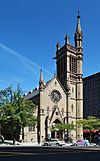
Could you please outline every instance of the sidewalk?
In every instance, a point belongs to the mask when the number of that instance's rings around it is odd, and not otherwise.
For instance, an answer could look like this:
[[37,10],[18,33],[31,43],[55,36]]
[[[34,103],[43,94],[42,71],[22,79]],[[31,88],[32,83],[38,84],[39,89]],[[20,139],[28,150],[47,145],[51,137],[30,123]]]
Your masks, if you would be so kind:
[[27,142],[23,143],[20,143],[20,146],[41,146],[42,144],[43,143],[38,144],[37,142]]
[[36,142],[21,142],[21,143],[17,141],[16,140],[14,145],[12,140],[5,140],[5,141],[0,143],[0,147],[3,146],[41,146],[42,144],[43,143],[39,144]]

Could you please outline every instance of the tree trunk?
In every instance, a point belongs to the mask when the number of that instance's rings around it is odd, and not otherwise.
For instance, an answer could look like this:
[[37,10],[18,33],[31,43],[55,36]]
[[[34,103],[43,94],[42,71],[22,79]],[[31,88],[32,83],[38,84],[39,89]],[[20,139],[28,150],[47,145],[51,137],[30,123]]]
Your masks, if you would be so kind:
[[92,138],[91,135],[92,137],[92,132],[90,130],[90,144],[91,146]]
[[15,145],[16,138],[15,137],[15,131],[13,131],[13,145]]
[[24,127],[22,127],[22,140],[24,143]]

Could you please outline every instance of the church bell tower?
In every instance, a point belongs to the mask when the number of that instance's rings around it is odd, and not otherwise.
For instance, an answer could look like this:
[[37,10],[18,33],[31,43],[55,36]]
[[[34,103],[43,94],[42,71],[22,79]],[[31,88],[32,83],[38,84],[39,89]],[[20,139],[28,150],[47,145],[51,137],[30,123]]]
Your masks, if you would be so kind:
[[[60,43],[58,42],[56,46],[56,59],[57,77],[58,77],[66,92],[67,98],[67,122],[70,123],[75,123],[77,119],[79,119],[83,118],[83,89],[82,72],[83,54],[82,41],[82,37],[83,39],[82,33],[80,21],[80,16],[78,11],[76,30],[74,36],[74,40],[75,44],[74,46],[69,43],[69,38],[68,33],[65,37],[65,42],[64,46],[60,47]],[[76,132],[73,132],[75,133],[71,135],[73,135],[77,138],[78,136],[82,137],[82,130],[77,128]]]

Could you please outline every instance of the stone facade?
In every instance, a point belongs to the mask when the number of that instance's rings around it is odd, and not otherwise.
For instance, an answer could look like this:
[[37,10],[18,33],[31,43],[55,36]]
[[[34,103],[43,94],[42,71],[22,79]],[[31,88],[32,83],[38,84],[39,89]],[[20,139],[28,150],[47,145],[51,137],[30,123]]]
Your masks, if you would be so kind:
[[[35,141],[42,142],[45,138],[52,137],[52,138],[57,137],[62,137],[63,134],[58,131],[53,131],[51,130],[55,124],[60,123],[71,123],[75,124],[77,120],[83,118],[83,91],[82,70],[83,52],[82,45],[82,33],[80,23],[80,18],[79,13],[77,17],[77,22],[76,31],[74,36],[75,46],[70,45],[68,35],[66,35],[65,40],[65,45],[61,48],[59,43],[57,43],[56,48],[57,48],[56,53],[56,58],[55,56],[56,61],[57,75],[54,76],[52,80],[48,81],[45,85],[42,75],[42,71],[41,70],[40,75],[39,88],[28,94],[26,98],[31,99],[37,104],[37,110],[36,114],[39,120],[38,123],[34,129],[34,131],[28,132],[28,126],[25,130],[25,140],[29,141],[33,140]],[[74,139],[80,137],[82,138],[83,133],[81,128],[77,128],[76,131],[72,131],[70,134],[67,131],[67,138],[69,134]]]

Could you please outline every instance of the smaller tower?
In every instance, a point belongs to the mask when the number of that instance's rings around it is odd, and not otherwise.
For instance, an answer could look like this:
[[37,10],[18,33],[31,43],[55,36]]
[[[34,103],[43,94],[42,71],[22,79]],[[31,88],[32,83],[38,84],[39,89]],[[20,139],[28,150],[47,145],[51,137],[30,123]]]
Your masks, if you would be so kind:
[[69,44],[69,38],[68,34],[66,34],[65,39],[65,45]]
[[60,44],[61,43],[57,42],[56,48],[57,52],[60,48]]
[[40,91],[44,89],[44,83],[43,78],[42,69],[40,69],[40,76],[39,87]]
[[39,88],[39,101],[38,116],[38,143],[41,143],[43,141],[45,134],[45,130],[43,130],[44,128],[44,124],[45,120],[43,119],[45,119],[44,114],[44,100],[43,102],[44,98],[43,100],[44,96],[44,82],[42,73],[42,69],[40,69],[40,73]]

